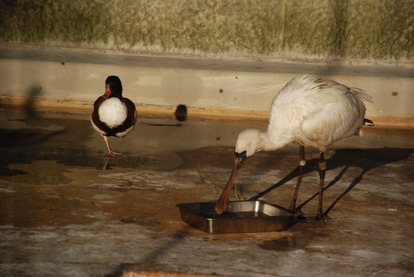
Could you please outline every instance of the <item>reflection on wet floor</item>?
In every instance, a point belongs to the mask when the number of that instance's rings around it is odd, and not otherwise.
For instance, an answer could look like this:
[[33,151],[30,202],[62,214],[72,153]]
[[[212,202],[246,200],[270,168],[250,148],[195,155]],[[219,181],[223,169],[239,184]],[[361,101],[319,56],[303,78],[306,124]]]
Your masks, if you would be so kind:
[[[3,151],[7,158],[2,160],[3,166],[6,161],[10,163],[28,162],[36,160],[55,160],[66,165],[75,166],[92,166],[96,168],[102,168],[106,161],[100,158],[105,149],[99,141],[101,137],[94,133],[89,121],[89,115],[41,114],[34,117],[26,117],[25,113],[12,112],[3,110],[0,122],[0,141]],[[167,157],[181,151],[198,149],[206,147],[225,147],[233,148],[238,134],[242,129],[254,127],[265,130],[266,122],[244,122],[204,121],[188,121],[179,123],[174,119],[141,118],[136,129],[127,137],[122,139],[110,138],[112,144],[128,154],[124,157],[116,160],[116,166],[136,168],[145,164],[156,157],[163,156],[164,165],[172,160]],[[353,137],[342,141],[335,144],[331,149],[352,148],[381,148],[385,147],[404,148],[413,147],[412,137],[414,133],[413,129],[396,129],[366,128],[364,137]],[[296,145],[291,145],[277,152],[296,151]],[[115,164],[113,160],[109,160],[108,165]],[[307,152],[315,152],[315,150],[308,148]],[[169,166],[173,169],[177,164]]]
[[[91,127],[88,115],[39,113],[29,116],[24,112],[0,110],[0,234],[0,274],[14,272],[2,265],[7,263],[26,274],[36,260],[49,264],[53,270],[45,272],[49,275],[59,267],[76,273],[85,272],[93,264],[106,265],[92,267],[94,275],[102,275],[128,268],[142,269],[148,267],[192,273],[207,274],[215,273],[233,276],[253,276],[257,274],[274,274],[277,267],[280,275],[295,276],[299,273],[334,273],[343,276],[358,274],[371,275],[376,272],[384,272],[383,276],[412,272],[409,262],[414,260],[412,230],[414,211],[412,200],[414,184],[414,160],[413,129],[384,129],[377,127],[365,129],[366,137],[354,137],[336,144],[326,155],[328,166],[324,196],[324,208],[329,214],[325,224],[318,222],[300,223],[283,232],[248,234],[210,235],[182,223],[176,203],[207,202],[216,201],[233,166],[234,144],[238,134],[242,129],[254,127],[265,130],[265,122],[236,122],[191,120],[179,121],[174,118],[140,118],[136,129],[124,139],[110,138],[113,149],[125,153],[124,157],[108,160],[102,156],[106,150],[101,138]],[[241,200],[258,199],[285,207],[289,205],[297,176],[298,146],[290,145],[280,151],[258,154],[247,160],[238,178],[237,187]],[[318,152],[307,148],[307,166],[298,201],[304,213],[311,214],[316,212],[318,184],[317,166]]]

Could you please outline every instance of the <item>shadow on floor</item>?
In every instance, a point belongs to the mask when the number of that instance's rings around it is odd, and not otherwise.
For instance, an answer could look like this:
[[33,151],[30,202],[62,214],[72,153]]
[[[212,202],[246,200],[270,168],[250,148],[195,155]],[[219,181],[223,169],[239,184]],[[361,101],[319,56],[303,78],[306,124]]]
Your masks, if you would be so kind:
[[[189,227],[185,227],[176,233],[169,236],[165,243],[162,244],[147,255],[139,262],[135,263],[123,263],[116,266],[113,271],[104,277],[118,277],[125,276],[130,272],[140,274],[141,271],[142,276],[177,276],[172,272],[176,270],[170,270],[164,267],[166,265],[157,264],[157,259],[165,254],[165,253],[170,251],[188,237],[189,232],[187,231]],[[159,275],[155,272],[161,271],[160,272],[167,270],[172,273],[162,273]],[[181,274],[178,275],[181,276]]]
[[48,130],[37,128],[23,128],[19,129],[0,129],[0,142],[2,147],[18,147],[35,145],[49,140],[59,134],[63,134],[66,130]]
[[[365,174],[369,171],[375,168],[391,163],[408,159],[414,152],[414,148],[383,148],[381,149],[347,149],[337,150],[333,156],[325,161],[327,161],[328,170],[337,169],[335,168],[343,167],[339,174],[334,178],[324,187],[324,191],[336,184],[344,175],[347,170],[352,167],[361,168],[362,172],[357,176],[353,180],[348,186],[346,190],[337,197],[324,212],[326,216],[338,202],[349,192],[359,184]],[[281,180],[275,184],[249,199],[250,200],[256,200],[260,198],[293,179],[298,177],[299,173],[299,167],[297,167],[293,170]],[[304,171],[304,175],[314,171],[318,171],[317,164],[320,159],[312,159],[307,161],[307,166]],[[299,205],[297,209],[301,209],[319,194],[319,191]],[[414,177],[414,173],[411,173]]]

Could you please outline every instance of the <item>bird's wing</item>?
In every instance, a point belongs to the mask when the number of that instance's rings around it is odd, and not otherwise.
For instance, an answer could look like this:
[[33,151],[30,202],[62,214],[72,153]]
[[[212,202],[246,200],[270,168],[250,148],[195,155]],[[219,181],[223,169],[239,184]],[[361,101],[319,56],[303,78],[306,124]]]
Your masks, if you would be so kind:
[[343,138],[351,136],[357,132],[363,123],[363,117],[365,113],[365,106],[363,101],[372,102],[371,97],[362,90],[355,88],[351,88],[328,79],[319,76],[307,75],[302,75],[290,80],[280,92],[275,97],[270,108],[270,116],[269,120],[268,133],[271,138],[278,139],[281,137],[292,137],[293,140],[301,144],[315,147],[323,150],[327,146]]
[[365,107],[362,101],[353,94],[349,88],[344,86],[346,89],[342,88],[339,91],[338,88],[325,88],[322,90],[316,91],[309,96],[305,102],[305,108],[301,125],[301,130],[304,136],[311,142],[317,145],[322,149],[337,141],[355,134],[363,123],[363,119],[365,112]]
[[126,121],[130,121],[129,122],[128,124],[132,125],[135,124],[137,116],[137,113],[135,105],[130,99],[126,98],[122,98],[122,101],[125,105],[127,109],[127,117]]
[[99,115],[99,106],[108,98],[101,96],[94,102],[94,108],[91,117],[92,126],[100,133],[103,135],[107,135],[110,131],[110,128],[104,123],[100,120]]

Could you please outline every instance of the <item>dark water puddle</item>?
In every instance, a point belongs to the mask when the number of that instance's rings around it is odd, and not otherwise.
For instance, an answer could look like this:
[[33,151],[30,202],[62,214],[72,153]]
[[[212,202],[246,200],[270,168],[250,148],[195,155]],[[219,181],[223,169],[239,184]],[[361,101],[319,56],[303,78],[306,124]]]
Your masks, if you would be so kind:
[[[20,171],[15,171],[8,169],[8,165],[13,164],[21,164],[19,163],[30,164],[39,160],[51,160],[67,166],[94,167],[92,168],[102,169],[107,160],[103,156],[96,153],[92,153],[88,148],[76,148],[36,147],[21,147],[15,148],[1,147],[0,149],[3,159],[0,159],[0,167],[4,168],[0,172],[6,175],[23,174],[25,173]],[[111,160],[109,163],[113,166],[115,165],[119,167],[132,168],[137,168],[149,163],[151,158],[139,156],[139,157],[125,155],[125,156]]]
[[21,175],[29,174],[29,173],[23,170],[13,169],[3,166],[0,166],[0,176],[4,176],[7,177]]
[[22,128],[24,129],[12,130],[0,129],[0,142],[2,146],[15,147],[19,147],[27,145],[31,145],[39,143],[46,141],[50,139],[56,135],[64,132],[64,130],[49,131],[49,130],[40,129]]
[[10,166],[11,168],[9,173],[15,173],[7,175],[9,181],[18,184],[23,183],[25,184],[40,185],[69,184],[72,180],[64,175],[69,171],[67,167],[61,164],[59,164],[55,161],[39,160],[29,164],[11,164]]

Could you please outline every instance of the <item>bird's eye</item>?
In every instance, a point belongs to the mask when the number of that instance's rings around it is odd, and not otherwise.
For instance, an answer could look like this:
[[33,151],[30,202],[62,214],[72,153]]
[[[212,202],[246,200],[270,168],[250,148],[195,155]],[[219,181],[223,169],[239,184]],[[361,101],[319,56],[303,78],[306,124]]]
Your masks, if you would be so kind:
[[244,151],[240,153],[235,152],[237,153],[235,153],[235,157],[236,159],[240,159],[242,160],[246,159],[247,155],[247,153],[248,152]]

